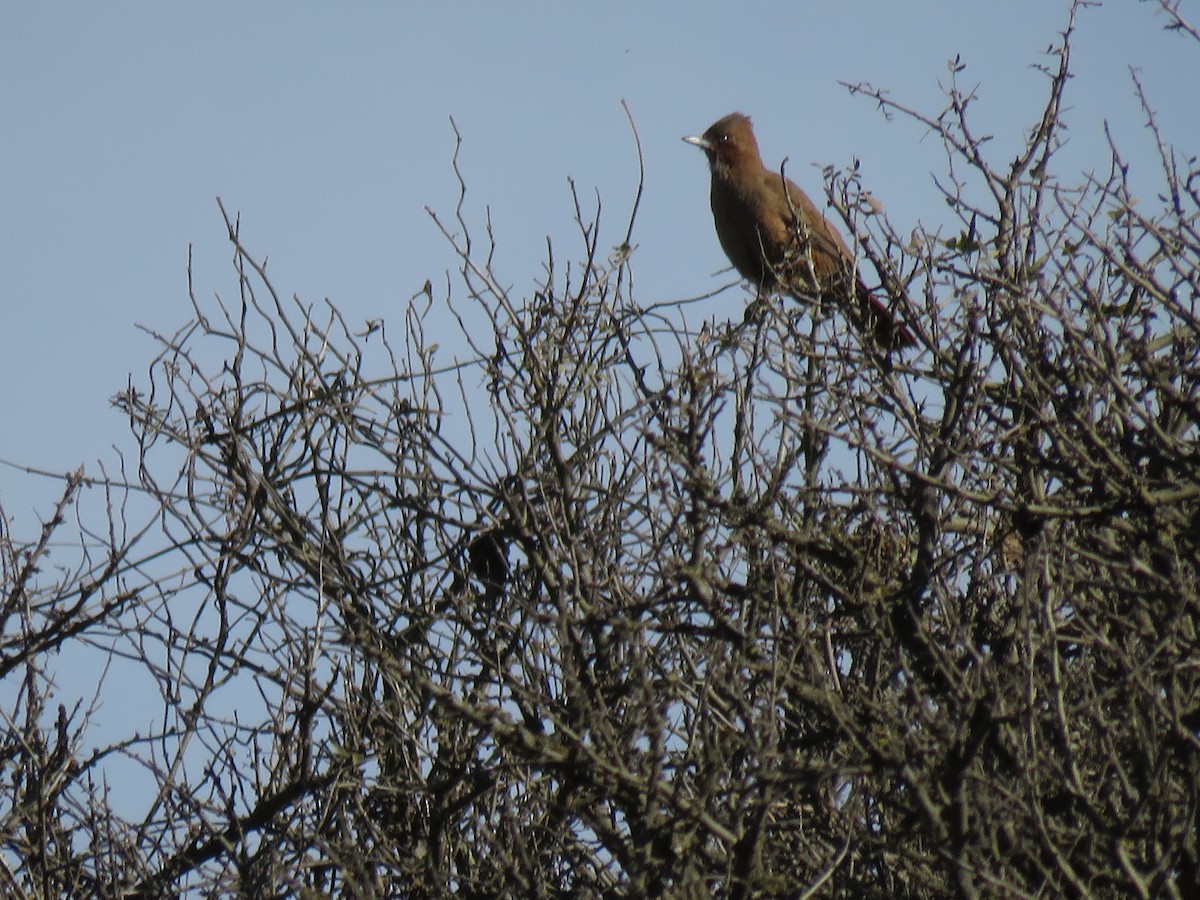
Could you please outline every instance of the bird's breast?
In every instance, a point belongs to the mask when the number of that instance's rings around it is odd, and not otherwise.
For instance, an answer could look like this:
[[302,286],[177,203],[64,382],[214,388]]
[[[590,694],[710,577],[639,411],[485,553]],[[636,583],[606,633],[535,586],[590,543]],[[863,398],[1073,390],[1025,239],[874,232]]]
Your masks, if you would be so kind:
[[711,194],[711,203],[715,228],[722,249],[740,275],[760,287],[771,287],[774,281],[773,269],[769,259],[770,235],[763,227],[761,210],[753,198],[724,181],[714,177]]

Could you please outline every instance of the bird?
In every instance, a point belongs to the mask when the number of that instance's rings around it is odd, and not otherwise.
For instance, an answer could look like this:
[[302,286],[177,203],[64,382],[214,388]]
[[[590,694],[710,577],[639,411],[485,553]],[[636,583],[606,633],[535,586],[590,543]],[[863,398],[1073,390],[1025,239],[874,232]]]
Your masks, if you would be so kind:
[[882,349],[892,350],[915,345],[913,333],[866,287],[856,269],[853,254],[840,234],[826,219],[807,194],[790,179],[764,166],[750,117],[736,111],[717,120],[701,136],[685,136],[683,140],[704,150],[711,172],[711,204],[718,240],[734,268],[763,294],[779,290],[794,296],[817,297],[835,302],[858,328],[869,334]]

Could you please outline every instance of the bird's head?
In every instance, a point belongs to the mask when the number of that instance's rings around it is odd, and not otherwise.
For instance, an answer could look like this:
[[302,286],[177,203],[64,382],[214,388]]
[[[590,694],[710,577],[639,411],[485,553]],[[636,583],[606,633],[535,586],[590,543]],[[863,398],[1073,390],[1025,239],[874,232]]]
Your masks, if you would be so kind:
[[733,168],[752,162],[762,165],[758,147],[749,116],[736,112],[725,116],[714,123],[700,136],[685,136],[683,140],[700,148],[704,151],[712,168]]

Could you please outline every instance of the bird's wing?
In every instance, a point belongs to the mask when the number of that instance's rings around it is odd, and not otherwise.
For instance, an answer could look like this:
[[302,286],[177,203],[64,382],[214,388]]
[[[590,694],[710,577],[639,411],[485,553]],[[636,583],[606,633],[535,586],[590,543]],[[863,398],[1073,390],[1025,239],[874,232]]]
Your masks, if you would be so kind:
[[[782,190],[775,193],[788,209],[782,216],[788,233],[779,236],[780,244],[810,254],[812,267],[819,279],[828,286],[827,279],[833,283],[859,280],[854,270],[854,255],[837,229],[832,226],[808,195],[790,179],[786,179],[787,198],[782,197]],[[807,267],[809,261],[802,259],[793,264]],[[781,176],[777,173],[773,173],[777,184]]]
[[778,188],[780,175],[775,174],[776,194],[780,202],[788,205],[788,213],[784,217],[788,233],[777,237],[794,257],[787,255],[776,264],[783,270],[782,279],[794,289],[816,291],[844,303],[850,315],[875,334],[876,340],[885,347],[891,349],[912,345],[916,342],[911,332],[897,320],[886,304],[872,294],[861,278],[855,265],[854,255],[840,233],[824,216],[808,196],[790,180],[786,180],[787,198]]

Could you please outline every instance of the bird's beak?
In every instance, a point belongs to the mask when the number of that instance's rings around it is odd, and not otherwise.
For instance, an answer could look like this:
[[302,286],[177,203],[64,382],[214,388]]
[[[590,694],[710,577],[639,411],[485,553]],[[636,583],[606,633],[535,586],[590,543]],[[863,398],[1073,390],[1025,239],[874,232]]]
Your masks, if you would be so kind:
[[694,145],[706,151],[713,149],[713,145],[706,138],[699,136],[685,136],[681,139],[687,143]]

